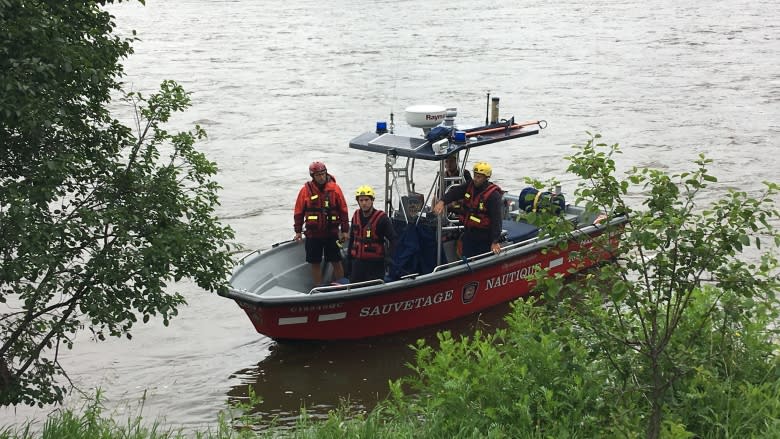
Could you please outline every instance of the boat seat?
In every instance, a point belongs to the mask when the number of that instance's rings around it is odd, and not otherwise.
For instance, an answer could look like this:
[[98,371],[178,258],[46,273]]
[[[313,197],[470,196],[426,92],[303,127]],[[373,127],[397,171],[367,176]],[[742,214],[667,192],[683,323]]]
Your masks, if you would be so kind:
[[523,222],[508,220],[502,220],[502,227],[506,232],[508,241],[519,242],[532,238],[538,235],[538,228],[534,225]]

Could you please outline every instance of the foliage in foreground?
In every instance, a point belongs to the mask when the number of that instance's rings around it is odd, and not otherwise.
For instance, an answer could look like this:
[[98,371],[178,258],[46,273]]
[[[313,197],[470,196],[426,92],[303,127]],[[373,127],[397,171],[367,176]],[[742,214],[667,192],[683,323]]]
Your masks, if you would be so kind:
[[[354,413],[345,408],[332,412],[326,420],[311,419],[303,412],[297,425],[291,428],[254,425],[252,416],[229,412],[220,414],[216,426],[195,433],[166,427],[159,422],[145,423],[140,413],[129,421],[118,421],[104,413],[99,397],[88,404],[80,415],[67,410],[48,420],[39,434],[22,428],[0,432],[0,439],[83,438],[179,439],[185,437],[235,439],[277,437],[300,438],[543,438],[642,437],[644,413],[641,402],[629,396],[614,393],[619,377],[607,360],[595,358],[589,351],[589,341],[569,318],[563,315],[553,319],[549,309],[531,302],[518,301],[507,318],[508,326],[491,334],[476,333],[473,337],[455,339],[446,332],[439,335],[440,347],[435,349],[418,341],[414,375],[402,381],[407,388],[404,392],[401,382],[392,383],[393,397],[369,414]],[[765,338],[765,321],[758,321],[739,333],[724,333],[710,327],[713,337],[693,347],[697,351],[717,350],[725,338],[735,342],[736,349],[718,354],[719,363],[710,367],[703,366],[677,387],[676,406],[669,409],[667,415],[675,420],[664,422],[661,436],[670,438],[708,437],[775,438],[780,428],[780,367],[773,343]],[[697,302],[695,316],[704,311]],[[249,412],[251,403],[239,408]],[[706,303],[706,292],[700,302]]]
[[[84,405],[79,413],[69,409],[62,409],[58,410],[44,422],[40,429],[35,425],[31,423],[14,428],[7,428],[0,430],[0,439],[31,439],[35,438],[48,439],[62,439],[66,438],[91,439],[117,438],[136,439],[181,439],[188,437],[183,431],[162,426],[157,420],[146,426],[142,412],[142,405],[137,413],[125,422],[118,421],[110,414],[106,414],[100,391]],[[226,422],[221,422],[211,437],[199,432],[198,437],[241,438],[240,434],[236,434]]]
[[[419,421],[420,437],[536,437],[541,438],[644,437],[647,417],[646,402],[639,391],[628,392],[636,383],[627,383],[609,358],[597,355],[592,349],[592,340],[565,313],[557,314],[546,307],[518,301],[508,319],[509,327],[490,335],[477,333],[471,338],[454,339],[445,333],[440,335],[440,350],[421,344],[416,347],[415,375],[404,380],[411,390],[408,394],[401,391],[399,382],[394,385],[395,399],[388,410],[396,421],[402,419],[411,424]],[[740,333],[723,333],[716,327],[707,328],[712,337],[690,346],[691,351],[710,354],[716,352],[714,364],[696,364],[696,371],[676,384],[661,431],[661,437],[772,437],[780,426],[780,369],[775,344],[767,340],[763,321],[747,327]],[[699,312],[692,313],[699,318],[709,295],[696,299]],[[727,340],[734,345],[730,351],[718,351]]]
[[[477,334],[471,339],[453,340],[443,334],[439,352],[423,344],[417,345],[416,375],[404,381],[419,398],[407,397],[396,383],[394,413],[422,421],[422,428],[433,436],[476,437],[775,437],[780,431],[780,373],[778,354],[778,265],[775,252],[780,240],[773,224],[780,216],[771,197],[777,193],[778,184],[766,183],[766,191],[755,198],[734,189],[703,210],[697,203],[704,190],[717,181],[707,170],[708,160],[701,156],[694,171],[672,176],[650,169],[633,169],[626,180],[616,179],[613,155],[619,152],[617,145],[598,144],[595,135],[571,157],[569,170],[583,179],[576,204],[585,204],[594,212],[607,212],[608,219],[627,214],[630,221],[616,240],[618,230],[606,223],[603,234],[578,255],[583,258],[593,257],[592,251],[613,254],[617,262],[589,271],[573,283],[538,272],[537,286],[547,300],[540,308],[518,303],[509,319],[510,329],[490,335]],[[646,193],[642,209],[634,209],[623,200],[628,193]],[[747,259],[742,252],[750,246],[768,246],[770,251]],[[569,233],[566,227],[545,227],[551,235]]]
[[159,316],[166,326],[184,300],[182,295],[169,289],[167,284],[190,277],[202,288],[213,291],[223,287],[232,262],[229,253],[233,230],[220,224],[213,213],[217,204],[216,166],[194,147],[206,134],[197,126],[192,131],[170,132],[165,128],[171,116],[190,106],[190,97],[176,82],[164,81],[159,92],[147,97],[137,93],[126,95],[136,112],[135,133],[108,113],[112,96],[122,96],[122,60],[132,52],[130,41],[115,37],[113,17],[101,8],[112,0],[75,2],[0,0],[0,243],[0,406],[21,404],[40,405],[62,400],[68,377],[58,360],[61,350],[71,348],[76,334],[86,328],[97,341],[112,336],[130,338],[134,324]]
[[[615,146],[602,154],[592,138],[573,159],[573,167],[589,172],[591,185],[578,192],[587,200],[612,213],[614,207],[632,218],[619,241],[595,240],[593,249],[613,251],[619,262],[592,269],[572,282],[537,277],[538,285],[548,299],[544,304],[518,300],[507,318],[507,328],[457,339],[446,333],[440,334],[437,348],[418,341],[412,375],[391,384],[391,398],[367,415],[335,410],[325,421],[311,420],[304,414],[296,428],[283,429],[252,425],[252,418],[220,418],[219,429],[197,434],[201,437],[379,438],[586,438],[597,437],[732,438],[780,438],[780,357],[778,353],[777,262],[769,252],[753,264],[738,257],[746,246],[762,242],[755,238],[778,242],[772,223],[779,218],[770,197],[778,188],[769,183],[767,193],[755,199],[734,191],[705,210],[696,209],[696,194],[714,180],[706,171],[703,157],[696,172],[681,175],[678,185],[657,171],[637,170],[629,176],[649,194],[646,211],[633,210],[619,200],[630,184],[613,180]],[[175,432],[165,436],[147,430],[142,437],[178,437]]]
[[106,412],[100,390],[94,397],[88,400],[78,412],[70,409],[59,409],[41,425],[30,423],[21,426],[0,428],[0,439],[103,439],[112,438],[135,439],[239,439],[287,437],[296,438],[331,438],[335,439],[347,437],[381,439],[390,439],[402,437],[415,437],[414,425],[387,424],[378,416],[357,414],[344,407],[331,412],[327,420],[312,419],[303,411],[295,428],[253,425],[255,418],[250,414],[252,404],[258,401],[250,394],[249,402],[236,404],[228,410],[220,412],[214,425],[197,430],[188,430],[166,426],[165,419],[147,420],[143,414],[143,400],[132,416],[126,420],[120,415]]

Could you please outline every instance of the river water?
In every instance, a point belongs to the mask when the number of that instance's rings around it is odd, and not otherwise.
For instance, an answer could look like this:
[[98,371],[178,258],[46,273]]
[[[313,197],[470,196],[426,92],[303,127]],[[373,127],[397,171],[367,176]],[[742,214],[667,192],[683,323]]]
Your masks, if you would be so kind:
[[[292,237],[292,206],[312,160],[323,160],[348,194],[363,183],[383,188],[382,159],[347,149],[347,142],[393,112],[400,127],[406,105],[429,104],[458,107],[458,121],[484,122],[486,92],[501,98],[502,117],[547,120],[550,126],[539,135],[471,154],[472,158],[492,162],[495,181],[505,189],[520,190],[523,176],[559,177],[571,190],[575,182],[563,174],[571,144],[587,141],[586,131],[602,133],[606,142],[622,144],[619,170],[646,165],[674,172],[692,169],[691,161],[703,152],[715,160],[712,172],[727,184],[707,193],[714,200],[728,187],[758,191],[762,180],[780,180],[780,17],[774,2],[737,0],[700,2],[700,6],[672,0],[612,0],[540,2],[414,1],[147,0],[147,5],[128,3],[110,7],[122,34],[137,30],[136,53],[125,63],[128,88],[148,94],[164,79],[175,79],[193,94],[193,108],[172,122],[178,129],[201,123],[210,137],[199,146],[220,165],[221,201],[219,215],[235,229],[237,242],[245,249],[262,249]],[[436,328],[468,333],[477,325],[499,326],[505,307],[441,327],[355,343],[281,345],[255,333],[248,319],[234,303],[184,282],[177,285],[190,302],[167,328],[156,322],[135,329],[133,339],[93,343],[84,336],[76,349],[61,356],[72,380],[84,392],[101,386],[111,409],[125,415],[145,395],[143,414],[147,420],[163,415],[172,424],[194,429],[214,424],[217,412],[246,395],[249,385],[264,399],[256,413],[287,423],[303,404],[312,415],[323,415],[344,399],[357,408],[370,408],[386,394],[387,380],[401,376],[413,356],[406,346],[421,336],[433,340]],[[0,411],[1,425],[45,417],[53,408],[23,409]],[[117,105],[117,117],[129,117],[129,108]],[[74,392],[67,404],[78,404],[79,396]]]

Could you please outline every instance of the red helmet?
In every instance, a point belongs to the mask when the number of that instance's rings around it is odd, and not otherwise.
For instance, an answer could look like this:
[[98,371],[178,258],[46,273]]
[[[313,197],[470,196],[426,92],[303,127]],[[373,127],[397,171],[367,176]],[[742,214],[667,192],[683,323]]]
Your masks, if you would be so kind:
[[309,166],[309,170],[310,176],[312,176],[316,173],[318,172],[327,171],[326,165],[323,163],[319,161],[314,161],[316,162],[312,162]]

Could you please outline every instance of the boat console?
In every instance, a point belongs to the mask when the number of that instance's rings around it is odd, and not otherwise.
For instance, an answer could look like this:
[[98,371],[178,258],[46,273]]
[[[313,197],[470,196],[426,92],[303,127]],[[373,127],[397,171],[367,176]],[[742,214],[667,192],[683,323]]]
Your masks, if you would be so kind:
[[[498,120],[497,98],[493,98],[494,106],[491,121],[482,126],[467,128],[458,127],[455,122],[456,108],[431,105],[416,105],[405,108],[405,118],[410,127],[422,129],[422,134],[410,135],[395,132],[392,113],[389,128],[385,121],[378,121],[376,131],[363,133],[349,141],[350,148],[382,155],[386,171],[385,198],[384,211],[389,215],[402,240],[396,247],[396,252],[415,256],[422,266],[413,269],[421,273],[429,272],[436,266],[455,259],[454,243],[460,236],[460,224],[456,216],[440,216],[430,213],[436,198],[455,182],[452,178],[444,178],[444,161],[449,155],[462,153],[463,163],[467,163],[470,150],[490,144],[538,134],[540,129],[546,127],[546,121],[515,122],[514,118]],[[517,242],[534,237],[538,233],[537,228],[527,223],[515,221],[507,215],[509,209],[504,210],[504,235],[508,243]],[[414,176],[417,160],[437,164],[439,169],[433,177],[429,187],[424,193],[418,190]],[[424,174],[430,180],[430,170]],[[407,241],[404,235],[413,235]],[[514,206],[519,205],[515,196]]]

